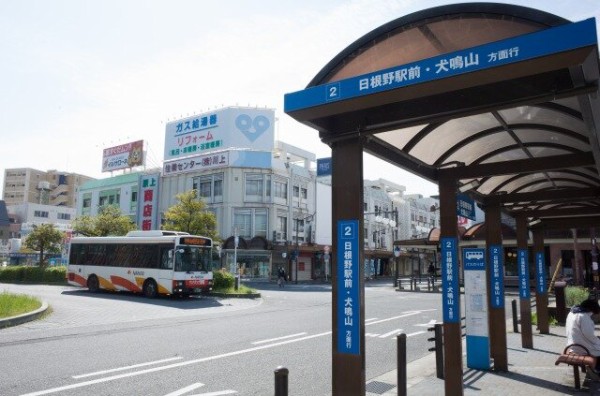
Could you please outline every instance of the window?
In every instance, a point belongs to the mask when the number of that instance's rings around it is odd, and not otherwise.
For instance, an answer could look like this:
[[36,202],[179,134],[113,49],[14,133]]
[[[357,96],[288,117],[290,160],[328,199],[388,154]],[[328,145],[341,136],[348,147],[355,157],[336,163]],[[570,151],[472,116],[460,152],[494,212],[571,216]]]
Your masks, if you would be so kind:
[[287,240],[287,216],[278,216],[277,219],[277,230],[281,235],[281,240]]
[[134,190],[132,190],[131,195],[131,202],[137,202],[138,198],[138,192]]
[[192,188],[198,192],[198,197],[201,197],[206,203],[222,202],[223,198],[223,173],[218,174],[206,175],[194,178],[192,182]]
[[273,196],[278,198],[287,199],[288,191],[288,186],[286,182],[279,181],[274,179],[273,184]]
[[300,192],[299,186],[294,185],[293,188],[293,197],[298,198],[299,198],[299,190]]
[[243,209],[236,209],[234,215],[234,227],[237,231],[238,235],[244,238],[249,239],[255,236],[261,236],[267,238],[268,218],[267,208],[257,208],[255,209],[245,208]]
[[245,174],[245,200],[252,202],[268,202],[271,195],[271,176],[262,174],[250,173]]
[[306,200],[307,198],[307,188],[302,188],[300,189],[301,197],[301,198]]
[[48,218],[49,216],[49,212],[45,211],[34,211],[34,217]]
[[71,219],[71,215],[68,213],[58,213],[57,216],[58,219],[61,220],[69,220]]

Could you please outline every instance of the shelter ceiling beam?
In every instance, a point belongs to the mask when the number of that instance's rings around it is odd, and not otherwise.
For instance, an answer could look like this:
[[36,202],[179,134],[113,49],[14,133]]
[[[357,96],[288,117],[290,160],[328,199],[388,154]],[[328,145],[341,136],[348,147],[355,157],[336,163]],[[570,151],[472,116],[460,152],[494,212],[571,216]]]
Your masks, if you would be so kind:
[[587,199],[597,199],[600,195],[600,188],[583,188],[579,189],[573,188],[564,188],[566,189],[550,190],[545,190],[533,192],[522,193],[500,194],[484,197],[484,205],[494,204],[498,204],[526,202],[556,202],[560,200],[575,200],[579,201]]
[[546,219],[547,218],[556,218],[570,216],[581,216],[593,214],[594,215],[600,215],[600,206],[595,207],[566,208],[538,209],[540,210],[522,210],[508,211],[513,216],[524,215],[528,217],[533,217]]
[[586,228],[597,227],[600,221],[600,216],[587,216],[583,217],[573,217],[557,218],[543,219],[541,223],[529,228],[533,229],[559,229],[582,228]]
[[594,157],[592,152],[585,153],[569,154],[537,158],[531,158],[466,166],[450,168],[442,168],[438,170],[440,178],[444,173],[456,179],[466,179],[498,175],[530,173],[573,168],[588,166],[595,166]]

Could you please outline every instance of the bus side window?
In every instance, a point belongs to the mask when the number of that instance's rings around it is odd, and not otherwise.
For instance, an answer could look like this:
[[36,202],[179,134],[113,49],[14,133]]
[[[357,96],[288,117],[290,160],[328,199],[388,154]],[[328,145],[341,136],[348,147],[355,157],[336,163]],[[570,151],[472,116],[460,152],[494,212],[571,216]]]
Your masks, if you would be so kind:
[[172,269],[173,267],[173,249],[170,249],[166,247],[162,247],[164,248],[161,248],[161,269]]

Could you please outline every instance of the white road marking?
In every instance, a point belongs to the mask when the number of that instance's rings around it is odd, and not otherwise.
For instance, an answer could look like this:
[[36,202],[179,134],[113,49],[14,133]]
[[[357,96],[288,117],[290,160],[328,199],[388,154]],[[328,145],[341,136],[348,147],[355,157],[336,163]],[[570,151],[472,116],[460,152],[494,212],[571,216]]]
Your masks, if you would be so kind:
[[125,373],[74,384],[49,389],[22,395],[20,396],[37,396],[60,392],[62,391],[80,388],[92,385],[111,381],[123,378],[127,378],[185,366],[224,358],[239,355],[283,345],[332,334],[332,331],[321,333],[291,340],[283,341],[276,343],[235,351],[219,355],[196,359],[148,369],[135,372]]
[[372,321],[377,319],[379,318],[367,318],[369,319],[365,319],[365,323],[366,322]]
[[196,383],[186,387],[173,392],[166,395],[164,396],[180,396],[186,393],[194,390],[203,386],[205,385],[202,383]]
[[380,334],[379,338],[384,338],[388,337],[392,335],[395,335],[402,332],[404,330],[400,329],[396,329],[381,335]]
[[423,324],[417,324],[413,326],[426,327],[431,327],[436,324],[438,323],[434,318],[427,323]]
[[290,335],[280,337],[276,338],[269,339],[257,341],[251,343],[252,345],[256,345],[275,341],[279,341],[279,340],[291,338],[307,334],[306,332],[301,332],[303,333],[298,333]]
[[410,337],[421,334],[426,333],[426,331],[419,331],[415,332],[407,334],[407,337]]
[[182,359],[184,357],[172,357],[174,358],[169,358],[150,362],[121,367],[117,368],[90,373],[72,376],[73,379],[79,379],[92,376],[101,375],[109,373],[127,370],[156,364]]
[[365,337],[376,337],[380,335],[377,333],[365,333]]
[[393,317],[379,320],[370,322],[369,323],[365,323],[365,326],[374,324],[381,323],[397,319],[401,318],[415,315],[421,313],[421,311],[413,311],[406,313],[406,314]]

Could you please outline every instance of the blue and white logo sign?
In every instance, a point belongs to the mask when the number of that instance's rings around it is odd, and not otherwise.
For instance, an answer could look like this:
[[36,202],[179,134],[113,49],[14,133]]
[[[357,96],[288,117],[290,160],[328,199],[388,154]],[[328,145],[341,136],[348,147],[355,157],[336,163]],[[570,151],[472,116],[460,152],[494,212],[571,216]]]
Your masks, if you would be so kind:
[[251,149],[255,151],[261,151],[272,152],[274,145],[274,111],[270,109],[264,109],[229,107],[181,119],[166,124],[164,162],[176,159],[201,156],[233,148],[240,149]]
[[259,115],[253,118],[247,114],[242,114],[236,117],[235,124],[237,129],[249,140],[253,142],[265,132],[271,126],[269,119],[263,115]]
[[332,174],[332,159],[333,158],[330,157],[326,158],[321,158],[317,159],[317,176],[331,176]]

